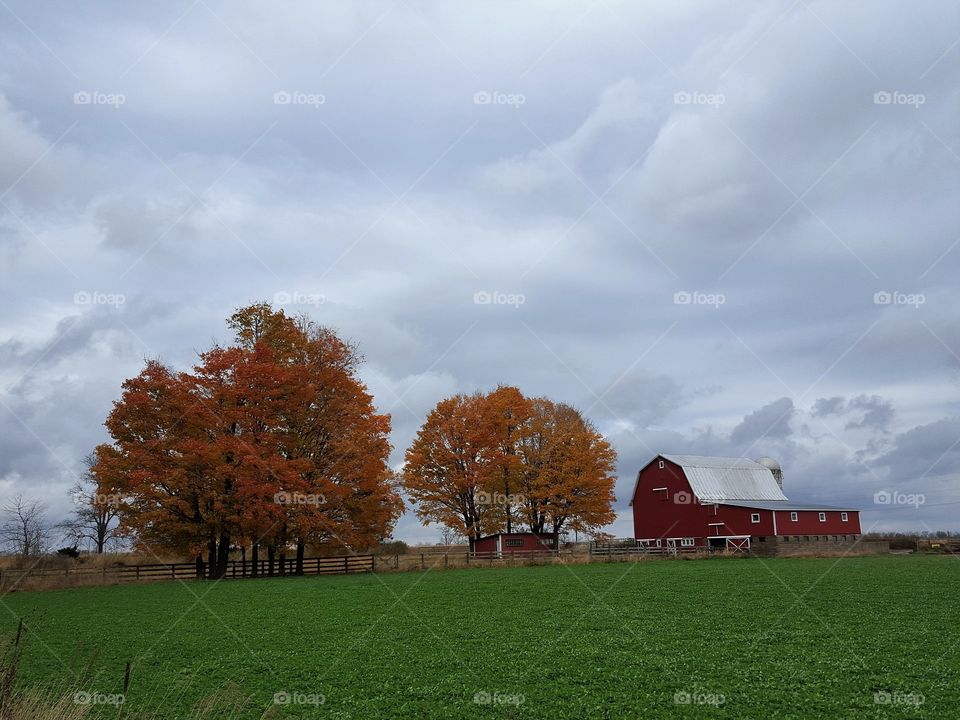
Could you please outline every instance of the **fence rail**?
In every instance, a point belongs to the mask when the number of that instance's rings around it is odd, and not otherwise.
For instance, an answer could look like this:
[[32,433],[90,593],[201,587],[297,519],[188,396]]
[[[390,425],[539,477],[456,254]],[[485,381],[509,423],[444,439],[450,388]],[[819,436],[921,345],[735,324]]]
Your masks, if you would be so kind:
[[[196,563],[158,563],[151,564],[105,566],[101,568],[33,569],[24,570],[12,569],[0,570],[0,589],[14,588],[27,580],[49,581],[130,582],[156,580],[187,580],[199,577]],[[303,575],[347,574],[369,572],[376,572],[378,563],[392,565],[392,559],[379,559],[374,555],[351,555],[347,556],[312,557],[303,559]],[[283,561],[275,560],[272,571],[268,560],[249,561],[239,560],[228,560],[226,578],[273,577],[296,575],[296,558],[287,558]]]

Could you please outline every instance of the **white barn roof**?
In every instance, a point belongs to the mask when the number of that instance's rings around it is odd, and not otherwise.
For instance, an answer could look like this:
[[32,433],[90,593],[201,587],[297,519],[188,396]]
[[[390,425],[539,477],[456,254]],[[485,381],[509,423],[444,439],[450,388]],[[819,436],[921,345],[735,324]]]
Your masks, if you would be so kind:
[[681,466],[690,484],[694,496],[702,502],[743,501],[784,501],[789,500],[783,493],[770,469],[750,459],[701,456],[664,454],[659,456]]

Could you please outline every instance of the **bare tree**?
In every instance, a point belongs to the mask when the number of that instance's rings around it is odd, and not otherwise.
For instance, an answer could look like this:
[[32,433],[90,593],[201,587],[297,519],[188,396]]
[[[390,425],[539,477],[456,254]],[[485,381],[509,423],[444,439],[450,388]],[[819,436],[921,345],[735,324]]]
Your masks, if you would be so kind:
[[440,534],[441,545],[449,545],[460,544],[465,538],[463,534],[456,529],[446,526],[442,526]]
[[57,526],[64,532],[65,537],[77,544],[89,539],[95,545],[97,554],[102,554],[108,541],[115,537],[117,529],[116,520],[119,514],[119,502],[114,495],[106,495],[101,492],[97,478],[93,471],[97,459],[95,454],[91,452],[84,460],[85,470],[82,476],[69,492],[75,505],[72,517]]
[[50,529],[46,517],[46,506],[39,501],[26,499],[21,495],[17,495],[6,502],[0,509],[0,544],[23,558],[39,555],[44,551],[50,539]]

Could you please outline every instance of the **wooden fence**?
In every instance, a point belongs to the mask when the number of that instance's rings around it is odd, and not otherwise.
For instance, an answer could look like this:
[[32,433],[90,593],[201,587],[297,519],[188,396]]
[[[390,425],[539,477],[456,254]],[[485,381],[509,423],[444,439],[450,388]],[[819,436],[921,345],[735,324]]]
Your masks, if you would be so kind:
[[[153,564],[105,566],[100,568],[30,569],[26,570],[8,569],[0,571],[0,591],[15,588],[26,582],[77,584],[100,584],[126,582],[172,580],[191,580],[197,578],[197,565],[193,563],[161,563]],[[303,575],[345,574],[375,572],[382,567],[390,567],[395,564],[393,558],[378,558],[374,555],[351,555],[345,556],[303,558]],[[268,560],[259,560],[255,565],[252,561],[232,560],[228,562],[226,578],[232,578],[292,576],[296,574],[296,558],[286,558],[284,562],[276,560],[271,576]]]
[[635,544],[603,544],[597,543],[590,546],[589,553],[591,557],[619,557],[631,555],[670,556],[676,556],[682,554],[692,554],[698,552],[703,552],[705,548],[674,546],[646,546]]

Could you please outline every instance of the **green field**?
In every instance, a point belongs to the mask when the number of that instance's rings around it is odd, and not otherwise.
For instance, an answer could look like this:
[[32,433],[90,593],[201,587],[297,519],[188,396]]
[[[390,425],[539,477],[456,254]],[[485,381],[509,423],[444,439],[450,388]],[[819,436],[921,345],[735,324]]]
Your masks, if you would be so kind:
[[[259,718],[271,706],[270,717],[394,718],[651,718],[670,717],[735,718],[960,717],[960,561],[950,557],[884,557],[842,559],[727,559],[444,571],[398,574],[88,588],[6,595],[0,632],[11,632],[20,614],[34,627],[20,669],[20,684],[107,695],[121,691],[124,662],[133,661],[133,679],[121,717],[185,718],[206,697],[223,704],[211,717]],[[247,706],[231,710],[225,697],[249,696]],[[118,717],[115,708],[99,704],[93,716]],[[274,693],[288,693],[288,704],[274,704]]]

